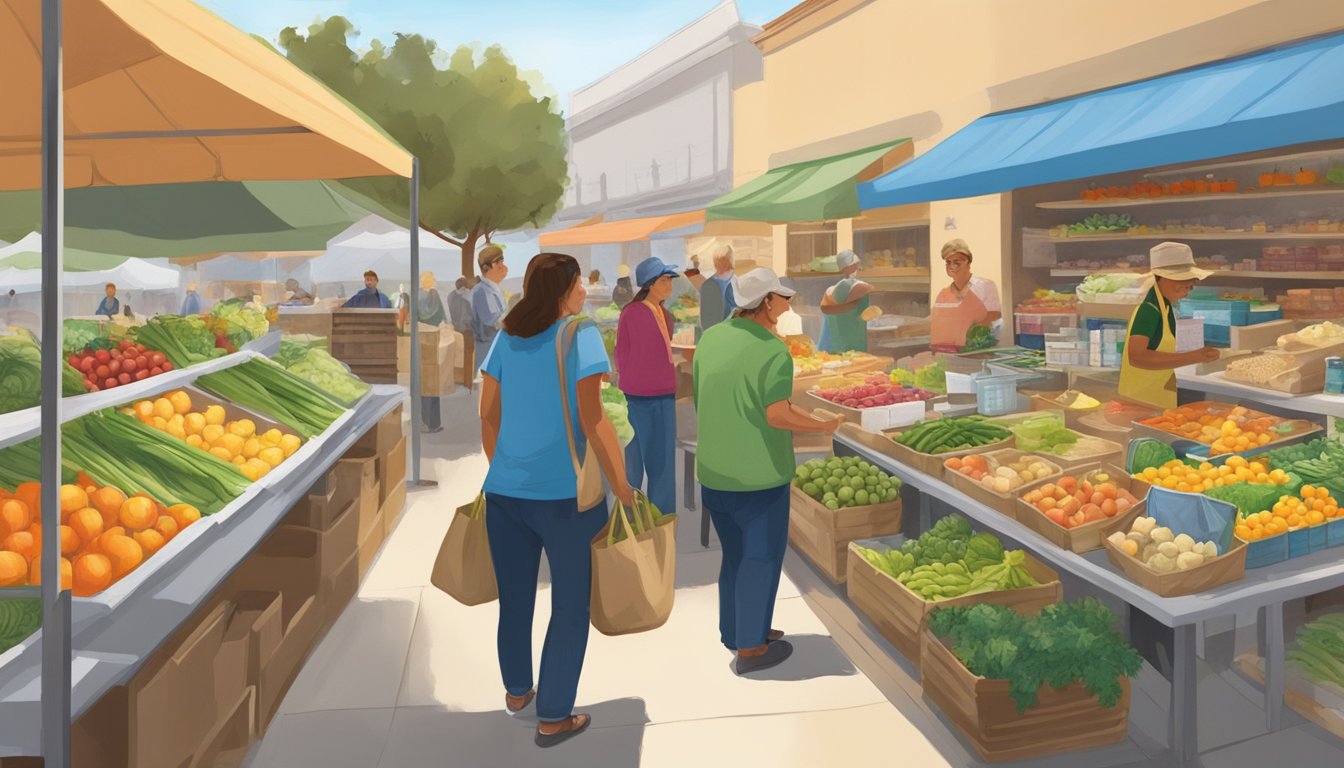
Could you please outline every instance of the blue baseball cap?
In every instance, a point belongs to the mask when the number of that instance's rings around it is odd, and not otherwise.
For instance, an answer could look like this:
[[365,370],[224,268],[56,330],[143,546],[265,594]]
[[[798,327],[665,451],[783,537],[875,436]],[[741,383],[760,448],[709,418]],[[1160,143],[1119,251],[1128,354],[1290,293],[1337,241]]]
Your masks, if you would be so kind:
[[637,285],[641,288],[646,287],[665,275],[675,277],[679,275],[678,271],[665,263],[657,257],[651,257],[642,261],[637,265],[635,275]]

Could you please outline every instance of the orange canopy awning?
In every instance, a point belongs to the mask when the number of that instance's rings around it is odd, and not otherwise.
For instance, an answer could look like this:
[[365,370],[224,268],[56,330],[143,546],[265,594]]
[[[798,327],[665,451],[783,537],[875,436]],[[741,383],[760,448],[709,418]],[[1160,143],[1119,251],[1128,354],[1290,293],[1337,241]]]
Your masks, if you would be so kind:
[[615,221],[607,221],[591,224],[585,223],[566,229],[540,234],[539,245],[545,247],[623,243],[644,240],[657,233],[704,223],[705,213],[704,209],[670,215]]
[[[64,119],[67,187],[221,181],[411,176],[411,155],[350,105],[267,46],[188,0],[66,0],[64,7]],[[0,68],[6,73],[6,110],[0,110],[0,190],[38,188],[41,146],[41,0],[0,0]]]

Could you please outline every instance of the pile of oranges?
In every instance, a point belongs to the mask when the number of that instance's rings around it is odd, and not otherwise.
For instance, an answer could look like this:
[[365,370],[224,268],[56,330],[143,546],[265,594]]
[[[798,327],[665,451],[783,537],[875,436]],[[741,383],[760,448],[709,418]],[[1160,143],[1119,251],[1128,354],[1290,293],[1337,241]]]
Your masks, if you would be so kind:
[[1156,468],[1150,467],[1132,476],[1152,485],[1183,492],[1201,493],[1210,489],[1240,482],[1282,485],[1289,481],[1288,474],[1281,469],[1270,470],[1261,462],[1248,460],[1240,456],[1232,456],[1221,467],[1204,462],[1197,469],[1178,459]]
[[1269,444],[1277,436],[1271,429],[1282,420],[1272,416],[1259,416],[1240,405],[1224,412],[1201,405],[1188,405],[1165,410],[1161,415],[1143,420],[1141,424],[1159,429],[1210,446],[1214,455],[1226,453],[1247,451]]
[[250,418],[227,421],[225,409],[218,405],[211,405],[199,412],[194,412],[190,394],[179,390],[155,400],[144,400],[134,403],[129,412],[144,423],[233,464],[251,481],[256,481],[270,472],[299,448],[302,442],[297,435],[287,434],[276,428],[259,434],[256,425]]
[[1254,541],[1275,536],[1286,532],[1319,525],[1337,519],[1340,515],[1339,505],[1327,488],[1304,485],[1298,496],[1283,495],[1272,509],[1246,515],[1235,527],[1236,536],[1246,541]]
[[[128,497],[115,487],[99,486],[82,474],[77,483],[60,486],[61,522],[59,532],[62,556],[60,567],[62,587],[71,589],[75,596],[85,597],[97,594],[139,566],[187,526],[201,519],[199,511],[185,504],[166,507],[142,494]],[[40,483],[23,483],[12,494],[0,488],[0,587],[41,584],[42,527],[40,520]]]

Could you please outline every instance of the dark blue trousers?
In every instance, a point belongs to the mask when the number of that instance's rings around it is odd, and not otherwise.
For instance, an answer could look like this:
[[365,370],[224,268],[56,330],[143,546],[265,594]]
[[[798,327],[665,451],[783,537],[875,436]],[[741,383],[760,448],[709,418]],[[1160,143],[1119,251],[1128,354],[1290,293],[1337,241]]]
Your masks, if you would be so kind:
[[675,468],[676,409],[674,395],[648,397],[627,395],[628,417],[636,435],[625,449],[627,480],[634,489],[644,488],[644,475],[648,476],[647,496],[665,514],[676,513]]
[[702,488],[702,504],[709,513],[722,545],[722,560],[719,579],[720,625],[721,640],[729,649],[754,648],[765,644],[770,629],[788,538],[788,521],[790,506],[789,484],[777,488],[748,492],[731,492]]
[[532,629],[541,552],[545,550],[551,574],[552,613],[542,653],[536,703],[539,720],[550,722],[562,721],[572,714],[589,634],[591,582],[591,542],[609,518],[606,502],[580,514],[575,499],[547,501],[526,500],[493,494],[486,494],[487,529],[499,593],[498,657],[506,692],[519,697],[533,688]]

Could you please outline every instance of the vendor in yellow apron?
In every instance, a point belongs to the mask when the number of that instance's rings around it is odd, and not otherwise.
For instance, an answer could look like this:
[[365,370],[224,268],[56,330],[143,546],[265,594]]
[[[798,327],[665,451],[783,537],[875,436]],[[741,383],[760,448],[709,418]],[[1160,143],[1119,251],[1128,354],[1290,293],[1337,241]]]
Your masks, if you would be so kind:
[[1175,322],[1173,305],[1189,294],[1195,284],[1212,273],[1195,266],[1193,254],[1188,245],[1166,241],[1150,250],[1151,273],[1154,284],[1141,303],[1131,315],[1122,362],[1118,393],[1122,398],[1163,408],[1177,407],[1176,368],[1218,359],[1218,349],[1206,347],[1188,352],[1177,352]]

